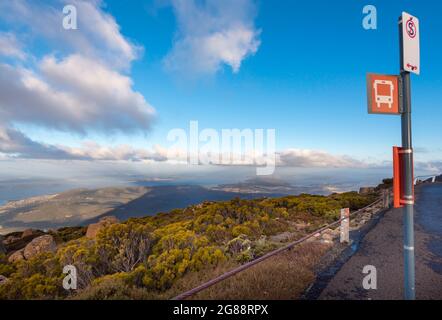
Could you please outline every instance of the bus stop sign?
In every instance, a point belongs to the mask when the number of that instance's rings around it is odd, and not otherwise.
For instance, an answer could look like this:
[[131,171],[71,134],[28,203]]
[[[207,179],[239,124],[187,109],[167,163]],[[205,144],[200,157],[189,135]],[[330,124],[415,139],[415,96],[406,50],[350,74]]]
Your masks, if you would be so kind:
[[373,114],[392,114],[399,115],[401,111],[400,105],[399,84],[399,76],[393,75],[382,75],[369,73],[367,76],[367,86],[368,108],[368,113]]

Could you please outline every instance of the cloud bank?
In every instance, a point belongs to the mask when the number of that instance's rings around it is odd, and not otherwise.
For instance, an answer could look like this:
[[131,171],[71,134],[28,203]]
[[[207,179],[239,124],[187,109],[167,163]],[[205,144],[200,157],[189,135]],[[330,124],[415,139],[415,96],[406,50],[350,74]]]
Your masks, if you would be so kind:
[[[129,145],[121,145],[112,147],[100,145],[95,142],[89,141],[84,142],[80,147],[71,147],[43,144],[30,139],[17,130],[11,129],[3,130],[0,130],[0,152],[11,157],[30,159],[80,160],[132,161],[149,161],[187,164],[188,161],[185,150],[175,150],[178,152],[172,152],[167,148],[157,145],[153,149],[141,148],[134,148]],[[276,166],[281,167],[306,168],[366,168],[382,166],[386,164],[378,164],[368,163],[354,159],[348,156],[335,155],[322,151],[299,149],[288,149],[276,153]],[[236,157],[232,157],[233,161],[229,162],[212,163],[213,165],[232,166],[246,166],[255,165],[255,162],[260,163],[259,160],[254,158],[253,153]],[[200,159],[204,155],[200,153]]]
[[323,151],[303,149],[288,149],[279,153],[279,164],[283,166],[296,167],[321,167],[344,168],[346,167],[351,168],[357,168],[364,167],[368,166],[368,164],[345,155],[341,156],[337,155],[333,155],[329,153]]

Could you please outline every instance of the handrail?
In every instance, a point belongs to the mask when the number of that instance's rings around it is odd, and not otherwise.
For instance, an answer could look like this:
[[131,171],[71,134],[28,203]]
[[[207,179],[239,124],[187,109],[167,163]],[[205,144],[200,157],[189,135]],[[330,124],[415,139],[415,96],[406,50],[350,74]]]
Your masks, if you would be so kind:
[[[236,274],[272,257],[280,253],[290,249],[297,245],[334,226],[340,223],[344,220],[349,218],[345,217],[347,218],[342,218],[319,229],[314,232],[307,235],[285,246],[270,252],[256,259],[244,264],[221,275],[179,295],[170,300],[183,300],[214,285],[226,279],[231,277]],[[350,214],[350,217],[355,215],[377,204],[384,200],[380,198],[367,206],[356,211]]]

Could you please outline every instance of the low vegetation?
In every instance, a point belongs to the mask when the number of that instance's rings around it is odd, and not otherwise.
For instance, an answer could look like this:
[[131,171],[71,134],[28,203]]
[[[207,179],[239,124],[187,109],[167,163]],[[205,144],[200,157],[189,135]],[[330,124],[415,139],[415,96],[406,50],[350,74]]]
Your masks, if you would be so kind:
[[[186,208],[143,218],[131,219],[125,222],[111,225],[101,230],[94,239],[85,238],[85,228],[64,228],[54,233],[58,246],[57,252],[41,254],[29,260],[8,263],[6,256],[0,256],[0,274],[9,279],[0,286],[0,299],[160,299],[169,298],[177,294],[238,265],[256,258],[282,245],[284,241],[294,240],[338,218],[340,209],[346,206],[354,210],[367,205],[375,199],[375,194],[363,195],[353,192],[327,196],[303,195],[271,199],[267,198],[252,200],[235,199],[223,202],[207,202]],[[311,267],[323,253],[324,247],[310,247],[302,252],[301,248],[255,267],[255,272],[246,272],[207,291],[199,298],[255,298],[252,293],[257,290],[270,293],[267,298],[292,297],[304,289],[313,278]],[[63,275],[62,270],[65,265],[75,265],[78,273],[78,290],[68,291],[62,288]],[[284,279],[290,278],[291,292],[280,290],[278,295],[267,288],[272,274],[279,275],[280,283],[275,285],[282,288]],[[292,261],[306,261],[301,265],[291,269]],[[279,234],[289,234],[284,240],[275,240]],[[290,276],[294,269],[297,277]],[[272,272],[267,271],[271,264]]]

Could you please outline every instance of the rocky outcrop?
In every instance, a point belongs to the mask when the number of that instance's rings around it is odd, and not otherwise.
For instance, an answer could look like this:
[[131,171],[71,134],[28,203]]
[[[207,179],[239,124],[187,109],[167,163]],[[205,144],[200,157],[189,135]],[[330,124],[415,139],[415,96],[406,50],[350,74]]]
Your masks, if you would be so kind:
[[119,223],[119,220],[114,216],[106,216],[108,217],[101,218],[98,223],[91,224],[89,225],[86,233],[86,237],[91,238],[95,238],[100,230],[110,225],[114,224]]
[[39,254],[49,252],[55,252],[57,247],[56,243],[54,239],[51,235],[43,235],[35,238],[30,242],[23,248],[14,252],[14,253],[9,256],[8,261],[12,263],[22,260],[27,260]]
[[57,247],[54,238],[50,235],[43,235],[45,236],[41,236],[34,239],[24,248],[23,255],[25,259],[29,259],[41,253],[50,252],[55,252]]
[[25,260],[25,258],[23,254],[24,250],[25,249],[20,249],[22,250],[19,250],[10,255],[8,259],[8,262],[13,263],[18,261]]

